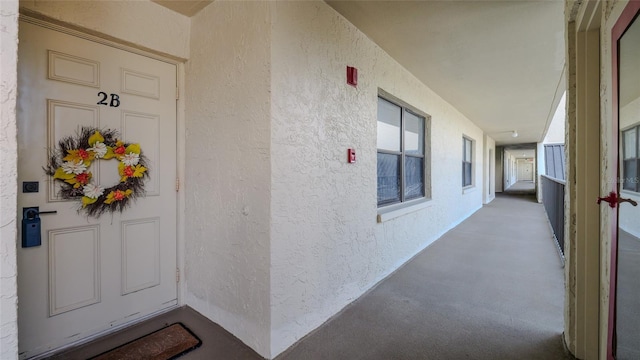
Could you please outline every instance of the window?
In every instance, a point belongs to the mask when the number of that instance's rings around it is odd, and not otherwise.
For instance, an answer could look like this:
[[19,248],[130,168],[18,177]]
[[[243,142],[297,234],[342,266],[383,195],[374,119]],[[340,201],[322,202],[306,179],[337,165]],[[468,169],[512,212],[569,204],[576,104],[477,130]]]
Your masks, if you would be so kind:
[[462,186],[464,187],[473,186],[473,165],[472,161],[473,153],[473,140],[463,136],[463,148],[462,171]]
[[417,114],[417,112],[391,102],[379,96],[378,101],[377,139],[377,192],[378,206],[382,206],[399,203],[418,198],[425,197],[425,128],[426,124],[425,117]]
[[623,177],[622,182],[624,190],[628,190],[636,192],[640,192],[640,187],[639,183],[640,177],[640,157],[638,137],[640,133],[640,126],[636,126],[623,132]]

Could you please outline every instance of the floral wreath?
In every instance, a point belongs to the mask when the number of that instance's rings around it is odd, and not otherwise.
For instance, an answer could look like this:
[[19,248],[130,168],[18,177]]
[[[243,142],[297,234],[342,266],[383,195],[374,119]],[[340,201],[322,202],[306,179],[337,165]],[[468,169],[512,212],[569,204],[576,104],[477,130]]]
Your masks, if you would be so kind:
[[[58,143],[59,148],[52,151],[48,164],[44,169],[46,173],[61,183],[60,196],[64,199],[80,199],[82,204],[78,211],[85,210],[87,215],[97,217],[106,212],[122,211],[130,204],[131,200],[144,195],[144,181],[149,175],[147,169],[147,159],[142,153],[139,144],[126,143],[118,139],[119,135],[116,130],[102,130],[92,127],[82,127],[77,135],[62,138]],[[118,171],[121,178],[118,184],[107,188],[92,182],[92,174],[89,170],[90,165],[96,160],[107,160],[116,158],[119,162]]]

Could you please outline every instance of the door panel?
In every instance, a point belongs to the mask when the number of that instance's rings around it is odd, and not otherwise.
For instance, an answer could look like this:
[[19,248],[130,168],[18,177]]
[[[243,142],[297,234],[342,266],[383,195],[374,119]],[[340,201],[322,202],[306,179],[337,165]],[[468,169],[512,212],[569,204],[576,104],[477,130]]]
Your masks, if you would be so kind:
[[640,5],[631,1],[612,30],[614,89],[614,129],[615,129],[613,142],[617,151],[618,180],[614,192],[619,194],[613,224],[611,275],[610,315],[608,349],[608,358],[624,360],[640,358],[640,300],[640,233],[640,207],[634,206],[640,199],[639,187],[640,177],[637,166],[640,147],[638,135],[640,127],[640,21],[636,20]]
[[[33,356],[136,320],[147,315],[177,304],[176,269],[176,195],[174,186],[176,175],[176,66],[51,30],[22,21],[20,25],[18,123],[19,168],[18,181],[38,181],[41,192],[18,194],[19,218],[23,207],[39,206],[40,211],[58,211],[54,214],[41,215],[42,246],[18,249],[19,342],[21,358]],[[59,185],[43,173],[50,152],[62,138],[75,135],[82,126],[119,130],[123,142],[138,143],[148,160],[149,179],[145,184],[146,196],[138,199],[122,213],[106,213],[96,219],[78,212],[79,202],[58,198]],[[90,169],[97,183],[108,188],[119,181],[118,160],[93,161]]]

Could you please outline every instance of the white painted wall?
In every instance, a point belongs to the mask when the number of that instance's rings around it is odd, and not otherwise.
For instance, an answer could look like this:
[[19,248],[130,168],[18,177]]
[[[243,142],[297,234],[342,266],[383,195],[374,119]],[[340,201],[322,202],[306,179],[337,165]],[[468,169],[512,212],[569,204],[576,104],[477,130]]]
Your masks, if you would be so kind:
[[546,174],[546,169],[544,145],[547,144],[564,144],[565,140],[566,107],[566,91],[562,96],[555,111],[544,139],[542,143],[537,143],[537,162],[536,160],[537,168],[537,198],[538,202],[542,202],[542,186],[541,175]]
[[80,27],[87,32],[116,39],[120,42],[124,42],[140,48],[184,59],[189,58],[190,19],[148,0],[128,1],[78,0],[21,0],[20,4],[21,10],[42,15],[52,19]]
[[[268,2],[250,2],[216,1],[192,18],[191,58],[186,65],[186,180],[185,247],[186,303],[215,322],[221,325],[265,357],[269,356],[270,223],[271,181],[270,144],[270,60],[271,28]],[[305,129],[299,129],[299,136],[305,136]]]
[[[323,2],[215,2],[190,20],[149,2],[60,2],[31,0],[20,3],[25,9],[123,42],[189,60],[185,67],[186,160],[184,188],[185,198],[185,297],[183,301],[226,328],[265,357],[275,356],[331,317],[436,239],[481,207],[484,191],[484,150],[494,145],[480,129],[394,61],[375,44]],[[379,87],[431,116],[431,200],[428,206],[379,224],[376,220],[376,98]],[[15,342],[15,188],[15,77],[6,77],[5,61],[15,67],[15,53],[4,42],[16,40],[15,2],[2,1],[2,144],[1,248],[2,264],[0,318],[2,330],[0,358],[14,358],[17,350]],[[475,186],[463,193],[461,183],[462,135],[475,139]],[[359,68],[359,84],[357,89],[344,84],[347,64]],[[346,164],[346,148],[355,147],[359,158],[355,164]]]
[[504,181],[505,179],[504,185],[505,189],[507,189],[514,185],[517,180],[517,169],[516,158],[515,154],[505,150],[504,153],[503,163],[504,171]]
[[[544,143],[536,143],[536,176],[537,180],[536,191],[537,202],[541,203],[543,199],[543,194],[542,185],[543,187],[542,179],[542,175],[546,173],[546,165],[545,160],[546,162],[544,147]],[[563,129],[564,132],[564,126]]]
[[563,144],[565,140],[565,133],[566,111],[566,91],[561,98],[555,111],[548,129],[543,142],[545,144]]
[[[480,207],[482,203],[483,141],[482,131],[403,68],[358,30],[323,2],[278,2],[273,5],[272,84],[271,303],[271,354],[276,355],[325,321]],[[376,223],[376,116],[378,87],[431,116],[431,145],[432,199],[428,207],[380,224]],[[475,188],[463,195],[461,183],[462,139],[463,133],[476,141]],[[359,81],[357,89],[345,84],[346,65],[358,67]],[[351,146],[357,150],[358,158],[355,164],[346,164],[346,152]]]
[[16,281],[17,267],[16,257],[17,203],[17,158],[16,115],[17,69],[18,1],[6,1],[0,1],[0,142],[0,359],[17,359],[18,350],[17,321],[17,285]]
[[484,135],[483,174],[483,204],[487,204],[495,198],[496,186],[495,182],[496,176],[495,147],[495,140],[487,135]]

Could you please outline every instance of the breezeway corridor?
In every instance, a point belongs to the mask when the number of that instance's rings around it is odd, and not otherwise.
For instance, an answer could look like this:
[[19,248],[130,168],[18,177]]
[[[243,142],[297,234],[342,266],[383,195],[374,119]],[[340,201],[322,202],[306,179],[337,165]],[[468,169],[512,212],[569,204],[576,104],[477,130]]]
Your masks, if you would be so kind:
[[[509,359],[545,360],[570,359],[565,353],[561,337],[563,329],[563,269],[542,205],[535,202],[533,197],[499,195],[495,199],[434,243],[407,264],[288,351],[276,358],[280,360],[319,359],[339,360],[374,359],[476,359],[480,360]],[[187,308],[181,308],[102,341],[87,345],[62,358],[86,358],[133,339],[156,327],[180,320],[203,340],[202,346],[184,355],[182,359],[261,359],[256,353],[216,325]]]

